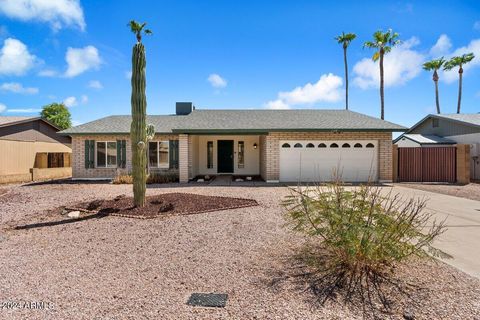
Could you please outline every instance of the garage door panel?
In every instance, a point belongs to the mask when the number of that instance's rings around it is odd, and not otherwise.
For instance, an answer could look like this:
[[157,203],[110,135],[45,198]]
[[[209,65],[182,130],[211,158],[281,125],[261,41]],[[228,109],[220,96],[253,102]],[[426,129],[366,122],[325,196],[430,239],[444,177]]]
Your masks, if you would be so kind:
[[[331,181],[335,171],[342,177],[342,180],[355,182],[373,180],[377,180],[377,145],[376,141],[366,141],[362,140],[354,141],[320,141],[303,140],[299,141],[280,141],[280,181],[289,182],[295,182],[302,181],[306,182],[327,181]],[[305,148],[308,143],[314,144],[315,148]],[[303,148],[294,148],[294,144],[301,144]],[[290,148],[285,148],[281,147],[287,142]],[[366,148],[367,143],[373,145],[373,148]],[[357,144],[361,144],[362,148],[353,148]],[[337,148],[332,148],[333,143],[339,146]],[[322,144],[327,146],[324,148],[318,148]],[[346,144],[351,147],[342,148]]]

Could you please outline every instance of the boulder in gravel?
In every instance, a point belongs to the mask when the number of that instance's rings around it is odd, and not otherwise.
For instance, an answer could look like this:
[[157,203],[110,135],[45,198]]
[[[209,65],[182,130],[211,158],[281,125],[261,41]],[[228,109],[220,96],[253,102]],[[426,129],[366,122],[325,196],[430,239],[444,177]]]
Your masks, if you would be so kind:
[[238,178],[234,180],[237,182],[241,182],[245,181],[241,178]]
[[403,314],[403,318],[406,320],[414,320],[415,318],[415,317],[412,311],[409,310],[405,310]]
[[197,180],[197,182],[204,182],[205,180],[200,178],[200,179]]
[[80,211],[72,211],[68,213],[67,216],[71,218],[76,218],[80,217]]

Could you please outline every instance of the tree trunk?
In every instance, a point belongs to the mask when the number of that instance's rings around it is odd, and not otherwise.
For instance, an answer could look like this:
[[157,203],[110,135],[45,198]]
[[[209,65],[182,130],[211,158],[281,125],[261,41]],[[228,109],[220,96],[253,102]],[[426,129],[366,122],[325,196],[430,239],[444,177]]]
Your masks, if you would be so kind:
[[461,109],[461,104],[462,90],[462,86],[463,70],[462,66],[460,66],[459,71],[459,84],[458,101],[457,110],[457,114],[459,114]]
[[146,180],[146,143],[147,139],[146,128],[146,97],[145,90],[146,84],[145,69],[146,65],[145,54],[145,50],[143,44],[139,42],[133,47],[132,62],[132,76],[131,80],[132,88],[131,103],[132,119],[130,133],[131,142],[132,160],[133,189],[134,197],[134,205],[142,208],[145,204]]
[[436,100],[436,104],[437,114],[440,114],[441,113],[440,109],[439,98],[438,83],[438,79],[436,82],[435,80],[435,90]]
[[345,90],[346,106],[346,110],[350,109],[349,108],[348,97],[348,71],[347,54],[347,48],[348,47],[344,46],[344,57],[345,75]]
[[381,108],[381,119],[384,120],[384,68],[383,64],[384,56],[384,52],[381,48],[380,50],[379,56],[380,74],[380,88]]

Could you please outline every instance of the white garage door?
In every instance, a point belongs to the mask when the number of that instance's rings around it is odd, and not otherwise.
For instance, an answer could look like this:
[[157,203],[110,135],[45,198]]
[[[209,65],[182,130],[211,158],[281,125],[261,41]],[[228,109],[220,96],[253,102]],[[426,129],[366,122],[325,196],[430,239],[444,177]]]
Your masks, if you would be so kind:
[[285,182],[308,182],[331,181],[334,170],[338,171],[343,181],[348,182],[352,182],[377,181],[377,163],[378,147],[376,141],[369,141],[363,140],[353,141],[327,141],[299,140],[297,141],[280,141],[280,181]]

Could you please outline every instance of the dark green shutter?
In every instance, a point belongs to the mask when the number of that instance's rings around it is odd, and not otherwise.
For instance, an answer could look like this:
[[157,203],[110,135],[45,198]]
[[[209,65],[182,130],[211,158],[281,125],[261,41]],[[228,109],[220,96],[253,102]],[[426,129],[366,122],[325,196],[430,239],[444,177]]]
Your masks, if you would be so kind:
[[126,155],[126,140],[122,140],[122,168],[126,168],[126,160],[127,162]]
[[169,143],[169,165],[170,169],[178,169],[179,150],[178,145],[178,140],[170,140]]
[[86,169],[90,168],[90,162],[89,164],[90,156],[90,140],[86,140],[84,141],[85,145],[85,155],[84,164]]
[[85,140],[85,168],[94,168],[94,147],[95,141],[93,140]]
[[117,167],[121,168],[125,168],[126,166],[126,140],[117,140]]
[[121,158],[122,152],[122,140],[117,140],[116,143],[117,162],[117,167],[120,168],[122,167],[122,156]]

